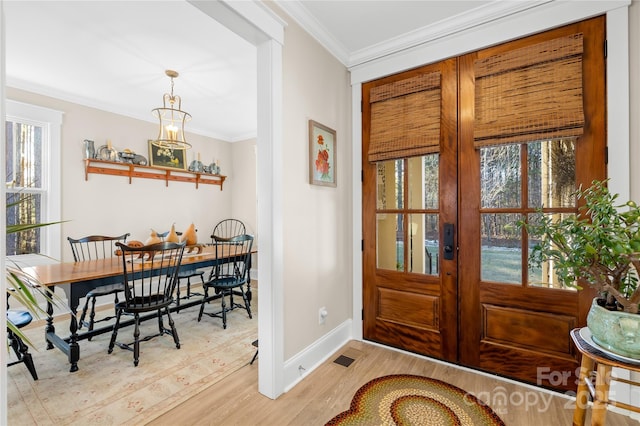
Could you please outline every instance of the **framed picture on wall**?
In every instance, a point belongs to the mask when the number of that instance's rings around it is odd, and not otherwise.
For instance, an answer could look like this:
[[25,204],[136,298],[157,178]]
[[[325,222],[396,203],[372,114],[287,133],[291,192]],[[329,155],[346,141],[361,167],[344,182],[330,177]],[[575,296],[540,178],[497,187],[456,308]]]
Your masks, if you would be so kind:
[[336,164],[337,160],[336,141],[336,131],[313,120],[309,120],[309,162],[310,184],[335,187],[337,183],[336,178]]
[[153,145],[151,140],[148,140],[149,152],[149,160],[150,166],[182,170],[186,170],[186,149],[172,149],[160,147]]

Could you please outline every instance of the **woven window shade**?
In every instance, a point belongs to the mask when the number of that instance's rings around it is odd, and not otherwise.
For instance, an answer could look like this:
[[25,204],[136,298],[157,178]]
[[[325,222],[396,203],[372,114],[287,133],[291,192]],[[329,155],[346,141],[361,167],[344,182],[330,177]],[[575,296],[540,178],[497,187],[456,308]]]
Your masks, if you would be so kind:
[[372,88],[370,92],[371,114],[371,122],[370,141],[368,153],[368,161],[373,162],[417,156],[439,151],[440,138],[441,80],[440,71],[427,74],[422,74],[403,80],[386,84]]
[[474,141],[475,147],[580,136],[583,132],[584,120],[582,90],[582,63],[583,41],[582,33],[555,39],[475,61],[475,108]]

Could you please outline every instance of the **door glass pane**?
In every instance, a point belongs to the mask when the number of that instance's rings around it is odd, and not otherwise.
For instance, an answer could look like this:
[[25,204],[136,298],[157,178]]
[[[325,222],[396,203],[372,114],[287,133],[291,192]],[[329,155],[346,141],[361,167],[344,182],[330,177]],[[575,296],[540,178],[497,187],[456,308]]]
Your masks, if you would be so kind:
[[439,218],[437,214],[411,214],[409,217],[409,260],[408,271],[418,273],[433,275],[437,275],[439,270],[439,250],[440,246],[439,235]]
[[576,202],[574,194],[576,189],[575,166],[575,139],[559,139],[561,140],[544,141],[529,143],[527,147],[528,151],[528,197],[529,207],[535,208],[574,207]]
[[491,213],[493,214],[481,214],[481,280],[486,281],[518,284],[522,283],[522,242],[520,229],[517,224],[521,216],[515,213]]
[[520,207],[521,201],[521,192],[520,149],[520,145],[502,145],[498,146],[480,148],[481,174],[480,178],[481,186],[481,206],[484,208],[511,208]]
[[[539,266],[539,267],[529,263],[528,276],[528,286],[562,289],[576,291],[575,287],[569,287],[562,284],[558,279],[554,271],[554,261],[546,261]],[[528,249],[528,259],[534,246],[539,243],[539,239],[529,236]],[[553,220],[561,221],[572,214],[565,214],[558,213],[550,215]],[[539,220],[540,214],[536,213],[528,215],[528,223],[535,223],[536,220]]]
[[377,223],[376,241],[377,255],[377,268],[391,270],[404,270],[404,247],[403,216],[400,214],[379,214],[376,215]]
[[439,206],[439,156],[437,153],[418,157],[408,158],[409,197],[408,208],[413,209],[437,209]]
[[403,162],[402,160],[391,160],[377,163],[377,210],[396,209],[403,208],[403,194],[404,190]]

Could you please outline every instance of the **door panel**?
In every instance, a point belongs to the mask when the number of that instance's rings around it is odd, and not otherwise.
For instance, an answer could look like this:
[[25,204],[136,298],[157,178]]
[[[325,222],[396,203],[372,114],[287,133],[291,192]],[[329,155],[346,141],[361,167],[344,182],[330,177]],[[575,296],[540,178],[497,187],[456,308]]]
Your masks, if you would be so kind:
[[440,141],[435,152],[422,155],[372,162],[363,154],[363,206],[364,248],[363,259],[365,282],[364,295],[364,335],[366,339],[424,354],[453,361],[457,360],[457,301],[456,260],[443,260],[442,240],[444,223],[456,223],[457,184],[456,179],[457,125],[456,60],[452,59],[363,85],[363,153],[369,152],[371,120],[370,92],[380,86],[393,87],[402,85],[420,75],[440,74],[441,105],[440,122]]
[[[578,185],[588,185],[594,179],[602,179],[605,175],[604,155],[606,138],[603,120],[605,116],[603,71],[604,19],[597,18],[464,56],[459,59],[460,85],[460,163],[465,172],[460,175],[460,237],[459,241],[460,329],[470,331],[461,335],[459,363],[539,385],[566,390],[575,389],[577,354],[570,340],[569,331],[584,324],[593,292],[561,288],[547,274],[549,270],[528,270],[528,249],[534,244],[515,223],[524,217],[535,221],[536,209],[543,207],[548,214],[560,215],[576,213],[575,197],[570,195]],[[474,119],[474,62],[506,51],[581,32],[584,38],[583,73],[584,77],[583,92],[585,123],[583,135],[574,140],[564,138],[548,141],[533,141],[493,147],[474,147],[473,133]],[[501,184],[491,179],[501,179],[508,175]],[[507,197],[501,192],[508,187]]]
[[[545,214],[560,216],[577,213],[574,188],[605,177],[606,115],[604,39],[606,19],[599,17],[374,81],[363,85],[363,272],[364,338],[385,344],[527,382],[561,390],[575,389],[578,356],[568,336],[571,329],[585,325],[593,291],[564,288],[554,280],[552,264],[534,270],[528,267],[529,249],[535,244],[517,224],[521,219],[535,220],[541,207]],[[526,134],[519,134],[515,143],[500,145],[474,146],[475,61],[550,40],[573,38],[578,33],[582,38],[584,126],[582,135],[527,140]],[[437,71],[442,77],[440,144],[434,153],[369,162],[367,156],[371,130],[370,92],[383,85],[400,85],[415,75]]]

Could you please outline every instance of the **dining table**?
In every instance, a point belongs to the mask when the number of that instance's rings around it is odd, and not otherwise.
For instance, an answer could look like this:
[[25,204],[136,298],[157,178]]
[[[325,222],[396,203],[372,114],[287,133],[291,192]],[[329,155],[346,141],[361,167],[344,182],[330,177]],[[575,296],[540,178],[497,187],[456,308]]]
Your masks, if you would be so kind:
[[[33,278],[33,283],[45,288],[46,293],[51,297],[58,288],[65,293],[68,303],[70,317],[69,334],[65,336],[57,333],[54,321],[54,306],[52,301],[60,298],[49,297],[46,306],[47,315],[45,329],[45,338],[48,349],[58,348],[67,355],[70,366],[70,372],[79,371],[78,362],[80,358],[80,347],[79,342],[97,335],[113,331],[113,324],[95,328],[91,330],[79,330],[76,315],[80,300],[90,291],[99,286],[118,283],[123,281],[123,267],[121,255],[108,258],[76,262],[65,262],[31,266],[22,268],[22,272]],[[210,267],[229,261],[230,257],[223,250],[222,255],[217,255],[213,246],[200,245],[196,247],[186,246],[180,266],[180,271],[192,270]],[[170,311],[176,311],[204,303],[201,297],[193,300],[183,300],[170,306]],[[133,324],[133,319],[121,321],[121,327]],[[221,298],[217,293],[208,297],[206,302]],[[150,313],[140,320],[150,319],[158,317],[155,313]],[[247,297],[251,300],[251,289],[248,285]]]

